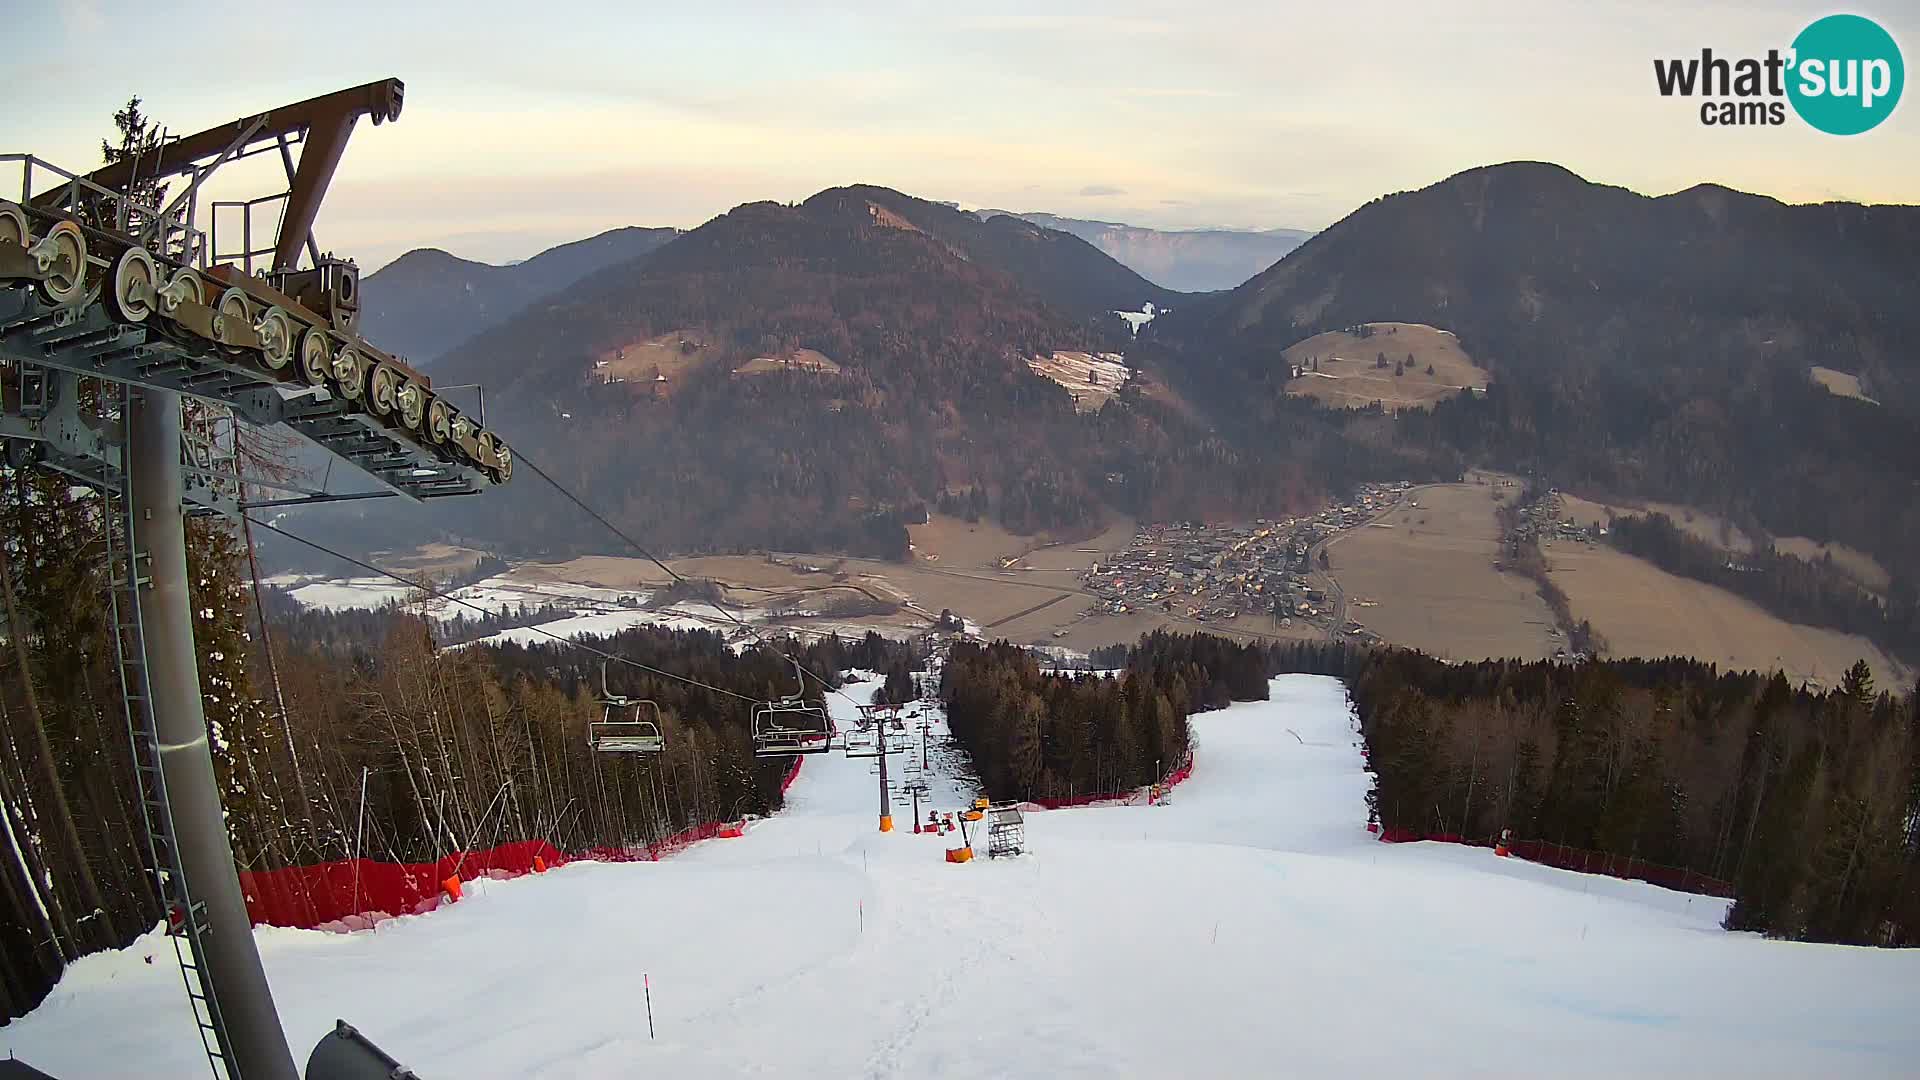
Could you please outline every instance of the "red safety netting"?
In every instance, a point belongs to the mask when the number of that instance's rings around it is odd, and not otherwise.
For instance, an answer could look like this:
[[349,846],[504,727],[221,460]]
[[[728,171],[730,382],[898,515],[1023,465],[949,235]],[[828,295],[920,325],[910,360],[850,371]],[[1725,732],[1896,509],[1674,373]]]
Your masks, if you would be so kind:
[[[1024,811],[1050,810],[1094,806],[1119,806],[1146,805],[1155,798],[1153,785],[1127,792],[1079,795],[1063,798],[1044,798],[1024,801],[1017,805]],[[1191,754],[1184,763],[1169,774],[1156,788],[1163,793],[1187,779],[1195,766]]]
[[[253,924],[345,931],[363,929],[390,917],[428,912],[449,901],[444,882],[457,875],[463,881],[516,877],[534,871],[536,857],[550,869],[574,861],[628,862],[661,860],[707,838],[742,835],[742,822],[706,822],[649,844],[612,848],[603,847],[567,854],[543,840],[519,841],[478,852],[457,853],[430,863],[400,864],[362,858],[262,871],[242,871],[238,877]],[[783,797],[797,778],[802,760],[797,757],[779,785]]]
[[[1732,884],[1685,869],[1657,864],[1632,858],[1541,841],[1511,840],[1505,844],[1512,857],[1568,870],[1641,881],[1684,892],[1728,898],[1734,893]],[[1497,842],[1491,838],[1466,838],[1456,834],[1432,834],[1394,827],[1383,827],[1379,834],[1380,841],[1393,843],[1427,841],[1491,847]]]

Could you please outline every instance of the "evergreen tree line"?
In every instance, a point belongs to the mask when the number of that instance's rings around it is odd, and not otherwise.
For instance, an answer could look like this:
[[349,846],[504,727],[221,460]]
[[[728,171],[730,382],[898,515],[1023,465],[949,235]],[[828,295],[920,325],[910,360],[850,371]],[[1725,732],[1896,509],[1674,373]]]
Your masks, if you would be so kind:
[[1607,538],[1622,551],[1647,559],[1668,572],[1721,586],[1790,621],[1856,633],[1909,663],[1920,662],[1920,597],[1909,587],[1892,590],[1884,600],[1871,594],[1833,568],[1829,560],[1814,562],[1766,546],[1750,554],[1733,555],[1682,530],[1663,513],[1614,517]]
[[[773,810],[788,760],[756,758],[750,738],[750,703],[798,692],[790,654],[826,677],[849,666],[885,670],[902,648],[875,635],[859,641],[780,642],[736,653],[718,634],[641,628],[595,643],[609,653],[713,687],[697,687],[614,662],[606,670],[612,693],[655,701],[668,749],[656,757],[593,753],[587,725],[600,716],[601,661],[582,649],[558,643],[440,649],[433,625],[403,610],[319,612],[261,622],[248,577],[245,547],[228,526],[195,520],[188,536],[198,658],[212,753],[238,867],[265,870],[353,857],[416,863],[523,839],[545,839],[566,850],[644,846],[696,824]],[[0,469],[0,598],[5,599],[5,648],[0,650],[0,1008],[17,1017],[38,1003],[68,963],[87,952],[123,945],[159,922],[163,909],[148,868],[121,688],[113,667],[98,498],[48,474]],[[804,692],[817,700],[825,689],[809,677]]]
[[1920,687],[1878,692],[1866,664],[1857,663],[1833,691],[1794,688],[1781,673],[1730,672],[1690,659],[1588,661],[1576,665],[1508,660],[1454,665],[1409,650],[1320,641],[1241,645],[1211,636],[1160,633],[1143,638],[1129,653],[1128,672],[1184,672],[1186,686],[1207,686],[1212,700],[1264,697],[1250,692],[1254,678],[1283,673],[1324,674],[1346,681],[1377,776],[1369,807],[1387,828],[1487,840],[1510,828],[1512,835],[1675,867],[1732,883],[1735,901],[1726,926],[1802,940],[1884,945],[1920,944]]
[[995,799],[1067,798],[1077,795],[1129,791],[1157,781],[1185,760],[1189,749],[1187,714],[1197,707],[1211,684],[1194,668],[1132,673],[1118,679],[1087,674],[1073,677],[1043,673],[1036,654],[1003,641],[986,646],[962,641],[953,646],[942,673],[941,693],[955,740],[970,756],[988,796]]
[[1268,648],[1269,669],[1334,675],[1346,679],[1377,777],[1369,804],[1384,827],[1489,840],[1501,832],[1666,865],[1733,883],[1735,902],[1726,925],[1798,940],[1909,946],[1920,941],[1920,689],[1877,693],[1865,663],[1855,664],[1836,690],[1794,689],[1783,674],[1727,673],[1692,659],[1590,661],[1576,665],[1506,660],[1453,665],[1407,650],[1296,642]]

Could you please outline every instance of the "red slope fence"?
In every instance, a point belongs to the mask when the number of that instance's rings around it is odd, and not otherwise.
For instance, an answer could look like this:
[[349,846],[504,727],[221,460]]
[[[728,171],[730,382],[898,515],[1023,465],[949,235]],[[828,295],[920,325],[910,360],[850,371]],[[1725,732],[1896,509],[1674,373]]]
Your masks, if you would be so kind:
[[1194,758],[1189,754],[1183,763],[1171,772],[1158,784],[1122,792],[1083,794],[1065,798],[1040,798],[1023,801],[1018,805],[1024,810],[1050,810],[1091,806],[1119,806],[1148,804],[1190,777],[1194,766]]
[[[544,840],[521,840],[482,851],[455,853],[429,863],[394,863],[362,858],[262,871],[241,871],[239,880],[253,924],[347,931],[365,928],[390,917],[428,912],[451,900],[448,880],[506,879],[580,860],[608,862],[659,861],[705,839],[740,835],[740,822],[705,822],[646,845],[592,848],[568,854]],[[779,788],[783,797],[797,778],[802,759],[796,757]]]
[[[1726,898],[1735,895],[1732,883],[1685,869],[1607,853],[1536,840],[1508,840],[1505,845],[1511,856],[1527,861],[1573,871],[1641,881],[1684,892]],[[1467,846],[1496,847],[1495,838],[1468,838],[1455,834],[1426,833],[1400,828],[1382,827],[1379,840],[1394,843],[1424,841],[1462,844]]]

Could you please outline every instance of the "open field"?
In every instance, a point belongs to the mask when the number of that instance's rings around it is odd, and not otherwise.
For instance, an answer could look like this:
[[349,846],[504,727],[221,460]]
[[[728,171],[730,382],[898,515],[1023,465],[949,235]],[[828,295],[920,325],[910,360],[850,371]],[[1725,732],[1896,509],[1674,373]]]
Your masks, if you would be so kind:
[[1123,518],[1117,520],[1100,533],[1088,539],[1050,543],[1034,549],[1020,559],[1016,566],[1037,571],[1050,570],[1082,572],[1109,554],[1123,550],[1132,539],[1136,526],[1132,520]]
[[1493,514],[1499,487],[1470,484],[1426,486],[1411,493],[1413,504],[1387,512],[1375,524],[1341,533],[1327,544],[1334,575],[1348,599],[1347,615],[1392,644],[1411,646],[1450,660],[1496,657],[1545,658],[1564,644],[1553,634],[1554,618],[1530,580],[1492,568],[1499,557],[1498,526]]
[[1000,560],[1020,555],[1035,545],[1034,539],[1010,533],[986,517],[975,523],[941,514],[932,514],[927,524],[907,526],[916,561],[926,561],[946,567],[997,567]]
[[1093,354],[1082,352],[1054,352],[1048,357],[1033,357],[1028,360],[1029,368],[1056,383],[1072,393],[1077,412],[1095,412],[1105,405],[1128,379],[1132,373],[1119,354]]
[[485,553],[475,549],[435,542],[402,552],[373,552],[370,559],[382,568],[408,576],[425,575],[440,578],[446,578],[471,570],[485,557]]
[[1858,376],[1837,370],[1814,365],[1810,370],[1811,379],[1837,396],[1847,397],[1873,404],[1879,404],[1877,400],[1863,393]]
[[[1134,522],[1118,518],[1092,537],[1059,539],[1045,534],[1025,536],[1009,532],[987,518],[976,522],[934,513],[927,524],[908,526],[915,563],[926,563],[949,569],[998,569],[1009,567],[1035,571],[1083,571],[1107,553],[1124,549],[1134,534]],[[1071,587],[1072,575],[1063,575],[1059,580]]]
[[1625,500],[1609,503],[1585,499],[1562,492],[1563,515],[1572,518],[1577,525],[1605,524],[1609,515],[1622,516],[1660,513],[1672,520],[1678,528],[1708,543],[1739,554],[1753,551],[1754,542],[1744,531],[1716,515],[1692,506],[1644,500]]
[[1805,537],[1775,538],[1773,547],[1780,553],[1793,555],[1816,563],[1830,556],[1835,568],[1855,582],[1876,593],[1884,593],[1891,583],[1891,575],[1872,556],[1843,544],[1816,541]]
[[1787,623],[1749,601],[1716,587],[1666,573],[1647,562],[1606,547],[1558,542],[1543,546],[1552,568],[1549,578],[1566,593],[1575,618],[1588,620],[1607,641],[1607,655],[1652,657],[1686,655],[1734,669],[1784,669],[1793,680],[1810,679],[1832,686],[1842,671],[1857,659],[1866,659],[1883,685],[1907,684],[1913,676],[1863,638],[1827,629]]
[[733,370],[736,375],[753,375],[793,371],[832,375],[842,374],[840,365],[825,355],[813,349],[802,348],[795,350],[787,357],[755,357]]
[[[1385,322],[1369,324],[1377,331],[1364,339],[1340,330],[1322,333],[1294,345],[1283,352],[1282,362],[1303,369],[1301,376],[1287,383],[1288,394],[1309,397],[1336,407],[1362,408],[1377,401],[1390,412],[1405,408],[1430,408],[1434,402],[1468,388],[1483,389],[1488,385],[1488,372],[1471,361],[1452,334],[1421,324]],[[1410,354],[1413,362],[1401,375],[1394,375],[1393,364],[1406,361]],[[1376,367],[1378,357],[1384,353],[1388,367]],[[1304,371],[1311,360],[1317,366],[1315,371]]]
[[696,330],[679,330],[629,343],[606,352],[596,358],[596,369],[603,378],[636,381],[652,378],[657,374],[672,378],[705,364],[714,350]]

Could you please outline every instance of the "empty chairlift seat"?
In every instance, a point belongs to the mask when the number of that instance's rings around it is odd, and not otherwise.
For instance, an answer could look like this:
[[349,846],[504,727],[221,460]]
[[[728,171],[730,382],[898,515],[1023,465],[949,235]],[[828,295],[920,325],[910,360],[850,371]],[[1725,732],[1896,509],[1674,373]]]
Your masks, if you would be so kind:
[[645,700],[634,701],[621,698],[609,698],[603,702],[604,709],[603,718],[589,723],[589,747],[596,752],[658,754],[665,749],[664,738],[659,723],[659,708],[654,702]]
[[752,732],[757,756],[768,757],[827,753],[831,748],[833,726],[824,706],[807,702],[799,697],[758,703],[752,709]]

